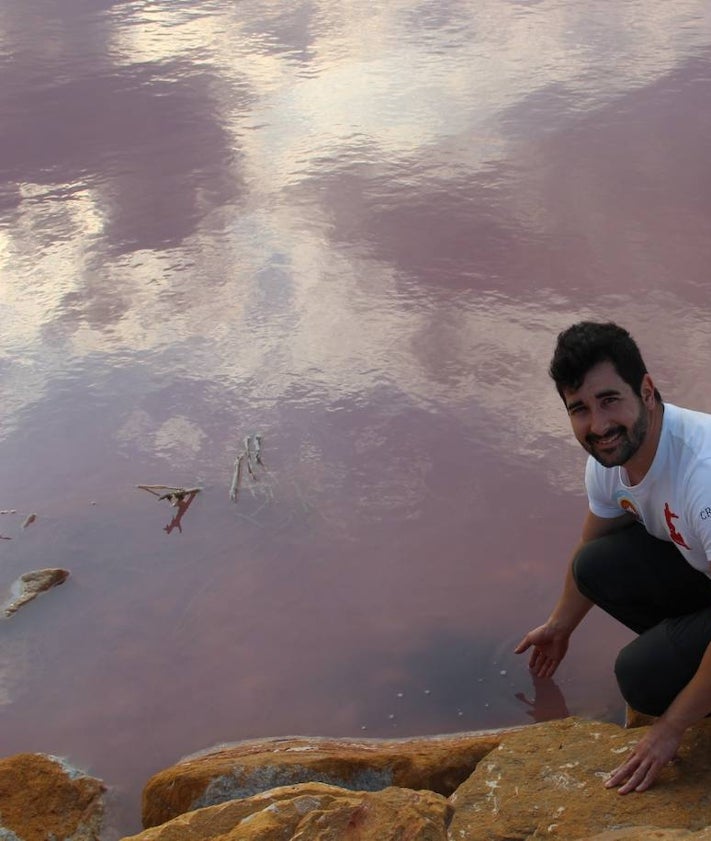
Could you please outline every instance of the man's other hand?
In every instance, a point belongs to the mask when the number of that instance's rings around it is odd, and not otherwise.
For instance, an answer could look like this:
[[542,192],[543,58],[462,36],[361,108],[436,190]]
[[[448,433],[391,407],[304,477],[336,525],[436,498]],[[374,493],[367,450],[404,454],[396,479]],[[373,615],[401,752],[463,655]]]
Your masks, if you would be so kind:
[[569,640],[569,634],[563,632],[548,624],[544,624],[530,631],[521,641],[515,649],[516,654],[522,653],[533,647],[529,662],[529,667],[534,676],[541,678],[548,678],[552,677],[567,652]]

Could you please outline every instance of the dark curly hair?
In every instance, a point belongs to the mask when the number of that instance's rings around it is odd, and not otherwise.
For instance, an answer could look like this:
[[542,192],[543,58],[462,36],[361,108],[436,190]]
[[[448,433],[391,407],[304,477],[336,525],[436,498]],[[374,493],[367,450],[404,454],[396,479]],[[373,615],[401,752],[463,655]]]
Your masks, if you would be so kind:
[[[564,399],[564,390],[577,391],[591,368],[603,361],[611,362],[619,376],[630,386],[637,395],[641,397],[641,383],[647,370],[638,347],[628,331],[612,322],[602,323],[583,321],[573,325],[558,335],[557,343],[549,369],[549,374],[554,381],[559,394]],[[661,394],[655,388],[655,399],[661,403]]]

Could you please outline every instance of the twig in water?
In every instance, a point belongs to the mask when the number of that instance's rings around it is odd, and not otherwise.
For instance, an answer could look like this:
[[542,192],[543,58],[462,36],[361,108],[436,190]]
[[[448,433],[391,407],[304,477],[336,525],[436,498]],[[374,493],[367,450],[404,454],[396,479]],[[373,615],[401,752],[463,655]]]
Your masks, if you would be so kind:
[[32,513],[27,516],[23,522],[21,527],[24,529],[33,523],[37,519],[37,515],[34,513]]
[[248,434],[243,440],[243,449],[239,454],[235,460],[233,476],[229,492],[229,497],[232,502],[236,502],[238,497],[242,479],[242,468],[243,462],[246,462],[248,472],[253,481],[257,481],[257,476],[255,470],[256,463],[263,467],[261,454],[262,450],[262,433]]
[[253,480],[257,480],[252,466],[251,457],[251,436],[247,435],[244,440],[244,453],[246,457],[246,461],[249,474]]
[[[167,499],[174,508],[188,496],[198,494],[202,489],[198,487],[194,488],[185,488],[172,486],[139,484],[137,488],[145,490],[158,497],[159,501]],[[160,495],[161,489],[167,492]]]
[[188,497],[193,497],[202,489],[198,488],[193,488],[185,489],[181,488],[159,496],[159,500],[167,499],[173,507],[176,507]]
[[239,493],[239,487],[241,482],[242,464],[244,457],[244,453],[240,453],[235,461],[233,477],[229,493],[230,500],[234,502],[236,501]]
[[157,496],[161,495],[156,491],[163,490],[177,490],[179,489],[172,486],[158,485],[138,484],[136,487],[147,491]]

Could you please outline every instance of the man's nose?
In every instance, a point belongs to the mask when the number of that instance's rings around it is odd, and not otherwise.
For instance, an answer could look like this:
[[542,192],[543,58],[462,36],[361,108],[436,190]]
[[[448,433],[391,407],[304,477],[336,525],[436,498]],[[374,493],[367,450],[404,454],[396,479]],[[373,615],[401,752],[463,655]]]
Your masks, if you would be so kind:
[[597,436],[604,436],[608,431],[610,427],[609,418],[606,417],[605,414],[597,410],[592,410],[590,422],[590,433]]

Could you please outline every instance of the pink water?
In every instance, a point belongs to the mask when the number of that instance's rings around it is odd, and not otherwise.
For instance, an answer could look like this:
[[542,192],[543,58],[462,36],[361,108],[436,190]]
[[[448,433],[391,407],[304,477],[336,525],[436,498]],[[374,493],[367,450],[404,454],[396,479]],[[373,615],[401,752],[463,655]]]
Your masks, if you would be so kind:
[[[138,831],[140,790],[150,775],[188,753],[219,742],[287,734],[401,736],[508,725],[573,713],[620,720],[622,706],[612,675],[613,654],[628,634],[600,615],[587,619],[555,681],[535,688],[513,645],[551,609],[584,508],[583,461],[545,370],[557,331],[583,317],[618,320],[634,332],[665,400],[711,412],[711,300],[707,288],[711,251],[711,22],[701,1],[506,2],[197,2],[6,0],[0,9],[0,509],[0,566],[1,590],[30,568],[66,566],[71,579],[0,626],[0,755],[33,750],[63,755],[113,786],[112,833]],[[261,431],[264,462],[233,504],[227,495],[243,438]],[[136,487],[139,482],[203,488],[176,528],[170,506]]]

